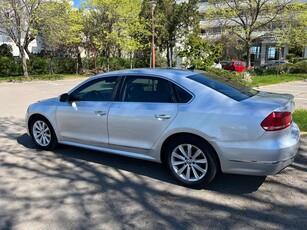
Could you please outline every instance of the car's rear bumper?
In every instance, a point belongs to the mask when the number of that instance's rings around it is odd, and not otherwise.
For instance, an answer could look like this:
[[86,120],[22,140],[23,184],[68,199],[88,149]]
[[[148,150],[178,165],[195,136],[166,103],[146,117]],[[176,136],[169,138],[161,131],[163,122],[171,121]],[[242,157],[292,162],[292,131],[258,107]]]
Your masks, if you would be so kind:
[[236,142],[217,142],[217,150],[220,158],[221,168],[222,172],[229,173],[251,175],[262,175],[260,176],[276,174],[292,163],[297,153],[299,146],[300,133],[297,125],[293,123],[290,128],[289,132],[284,133],[272,132],[267,132],[259,140]]

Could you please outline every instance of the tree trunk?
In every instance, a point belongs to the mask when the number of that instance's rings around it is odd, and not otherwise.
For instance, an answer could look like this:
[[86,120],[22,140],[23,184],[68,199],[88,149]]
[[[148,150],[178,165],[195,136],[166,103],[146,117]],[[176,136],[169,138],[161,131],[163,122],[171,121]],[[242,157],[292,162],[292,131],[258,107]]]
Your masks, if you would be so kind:
[[130,52],[130,69],[134,68],[133,67],[132,58],[132,52]]
[[79,74],[79,70],[81,70],[83,66],[82,65],[82,61],[81,54],[79,48],[77,48],[77,69],[76,70],[77,74]]
[[36,38],[34,37],[29,38],[31,39],[25,39],[24,49],[30,59],[31,59],[33,55],[32,54],[29,50],[28,48],[30,43]]
[[246,64],[247,70],[248,70],[251,64],[250,47],[251,49],[250,44],[250,43],[248,40],[245,45],[246,49],[246,56],[247,54],[246,60]]
[[23,48],[24,47],[20,47],[19,49],[20,53],[21,61],[22,59],[22,64],[24,75],[24,76],[27,80],[29,78],[27,64],[25,52]]
[[173,46],[170,46],[170,67],[173,67]]
[[94,46],[94,66],[95,72],[97,69],[97,50],[95,44]]
[[167,55],[166,53],[167,59],[167,63],[168,67],[171,67],[170,63],[171,65],[170,60],[170,53],[169,46],[168,43],[166,48],[167,52]]

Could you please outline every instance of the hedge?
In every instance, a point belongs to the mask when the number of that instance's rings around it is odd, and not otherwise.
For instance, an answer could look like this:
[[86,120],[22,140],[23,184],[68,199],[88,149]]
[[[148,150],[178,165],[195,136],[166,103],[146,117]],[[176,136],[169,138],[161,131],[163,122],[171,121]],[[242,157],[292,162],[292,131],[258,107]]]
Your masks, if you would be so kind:
[[253,74],[258,75],[277,74],[287,73],[290,74],[296,74],[307,73],[307,62],[298,62],[294,64],[292,63],[290,63],[282,64],[278,66],[264,68],[262,67],[256,67],[252,72]]
[[[30,75],[47,74],[71,74],[76,73],[78,67],[78,72],[81,72],[81,69],[90,70],[94,69],[94,58],[83,58],[79,64],[77,58],[65,57],[58,57],[48,58],[35,56],[28,60],[27,61],[28,71]],[[23,76],[23,71],[22,66],[20,58],[12,58],[0,56],[0,77],[17,76]],[[110,71],[114,70],[129,69],[130,67],[130,58],[119,58],[115,57],[108,60],[104,57],[97,57],[97,69],[102,71],[106,71],[108,67]],[[143,59],[133,59],[133,68],[141,68],[148,67],[148,61]]]

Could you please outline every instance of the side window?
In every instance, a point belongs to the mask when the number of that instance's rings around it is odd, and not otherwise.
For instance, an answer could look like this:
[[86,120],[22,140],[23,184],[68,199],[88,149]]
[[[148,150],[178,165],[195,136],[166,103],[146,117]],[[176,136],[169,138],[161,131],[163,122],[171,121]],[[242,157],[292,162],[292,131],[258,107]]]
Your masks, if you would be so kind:
[[189,102],[192,98],[192,95],[180,87],[174,84],[173,84],[175,91],[178,101],[178,103],[185,103]]
[[106,78],[97,79],[89,82],[76,89],[75,91],[71,93],[70,98],[70,100],[77,101],[111,101],[113,97],[113,93],[117,86],[119,82],[119,77],[104,77]]
[[147,102],[166,103],[170,103],[174,102],[174,98],[172,92],[169,82],[163,79],[152,77],[127,77],[123,87],[123,91],[122,100],[128,102]]

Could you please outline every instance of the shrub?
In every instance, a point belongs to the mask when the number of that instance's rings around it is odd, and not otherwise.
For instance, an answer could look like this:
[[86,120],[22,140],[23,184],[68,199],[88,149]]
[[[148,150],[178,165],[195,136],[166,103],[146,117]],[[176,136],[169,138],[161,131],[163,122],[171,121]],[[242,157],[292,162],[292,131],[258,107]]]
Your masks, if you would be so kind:
[[244,73],[234,73],[230,71],[221,69],[213,68],[211,68],[211,67],[206,70],[209,72],[214,73],[222,77],[223,77],[233,80],[237,82],[244,83]]
[[94,63],[94,58],[90,57],[92,58],[83,58],[82,61],[82,65],[84,69],[93,69],[95,68]]
[[295,57],[297,58],[293,58],[293,63],[296,63],[302,60],[307,60],[307,58]]
[[307,62],[299,62],[295,64],[296,67],[300,74],[301,73],[307,73]]
[[0,56],[0,76],[8,77],[10,74],[13,60],[12,59],[8,57]]
[[293,64],[289,63],[281,65],[280,68],[280,72],[283,73],[297,74],[302,73],[307,73],[307,62],[300,62]]
[[265,67],[257,67],[251,72],[254,74],[259,76],[263,75],[272,74],[283,74],[285,73],[292,74],[307,73],[307,62],[300,62],[293,64],[294,63],[290,63],[282,64],[278,66],[263,68]]
[[15,57],[12,59],[12,63],[10,72],[10,76],[18,76],[23,75],[23,71],[21,59],[19,57]]
[[265,71],[266,69],[262,67],[254,67],[251,71],[251,73],[256,75],[260,76],[265,74]]
[[32,57],[34,58],[30,59],[30,66],[29,70],[30,74],[47,74],[49,72],[48,65],[48,60],[44,58],[38,57]]
[[136,59],[135,58],[134,63],[135,68],[145,68],[149,66],[149,64],[147,60],[143,59]]
[[294,56],[294,54],[292,53],[290,53],[286,55],[286,59],[290,62],[293,62]]
[[76,72],[77,63],[77,59],[76,59],[69,57],[56,57],[51,59],[51,65],[52,69],[55,74],[65,74],[63,73],[71,74]]
[[13,51],[11,46],[7,44],[3,44],[1,45],[0,46],[0,56],[8,57],[9,58],[13,58],[13,54],[12,53]]

